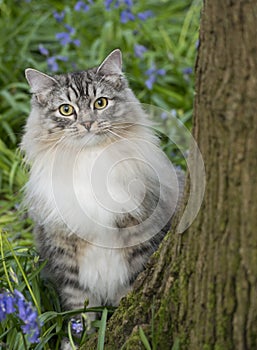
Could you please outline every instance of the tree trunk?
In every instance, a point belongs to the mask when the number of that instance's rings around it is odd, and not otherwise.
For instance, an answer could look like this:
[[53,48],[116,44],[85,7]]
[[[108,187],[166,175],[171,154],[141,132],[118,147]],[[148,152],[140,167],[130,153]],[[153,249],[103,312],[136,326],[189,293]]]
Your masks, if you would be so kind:
[[[144,349],[139,333],[139,326],[142,327],[153,348],[157,350],[170,350],[174,344],[176,349],[202,350],[257,350],[257,153],[257,4],[255,0],[209,0],[204,3],[201,22],[199,54],[196,65],[196,91],[193,132],[204,159],[206,171],[206,191],[200,213],[192,225],[182,234],[176,234],[176,222],[157,253],[153,256],[146,271],[141,274],[135,284],[134,291],[125,298],[109,322],[107,328],[105,349]],[[84,349],[95,349],[95,342],[91,341]]]

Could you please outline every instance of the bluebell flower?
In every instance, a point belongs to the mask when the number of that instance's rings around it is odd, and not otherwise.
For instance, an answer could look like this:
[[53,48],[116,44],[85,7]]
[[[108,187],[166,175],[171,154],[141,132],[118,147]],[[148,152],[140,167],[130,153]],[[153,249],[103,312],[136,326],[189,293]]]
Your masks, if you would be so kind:
[[55,56],[51,56],[53,57],[49,57],[47,60],[47,62],[49,69],[53,72],[57,72],[59,70],[59,66],[57,62],[56,63],[56,58]]
[[[81,10],[85,12],[89,11],[90,7],[90,6],[83,1],[77,1],[77,2],[74,7],[74,10],[77,11],[81,11]],[[89,2],[92,3],[92,1]]]
[[167,74],[166,73],[165,69],[157,69],[155,65],[153,64],[145,73],[148,77],[148,78],[145,82],[145,84],[150,91],[153,87],[153,86],[157,79],[158,75],[164,76],[163,75]]
[[12,314],[17,317],[23,322],[21,328],[23,333],[28,335],[28,342],[35,343],[39,342],[40,331],[37,311],[34,308],[31,303],[26,301],[22,293],[15,289],[14,293],[6,292],[0,294],[0,321],[4,320],[8,314]]
[[155,65],[152,65],[149,69],[145,71],[145,74],[149,76],[150,76],[155,73],[156,69]]
[[188,75],[192,74],[193,70],[192,67],[187,67],[182,70],[182,71],[184,75]]
[[189,82],[190,80],[190,76],[193,72],[193,71],[192,67],[187,67],[182,70],[183,76],[186,82]]
[[49,53],[48,49],[47,49],[41,44],[40,43],[38,47],[40,54],[47,56],[49,55]]
[[108,12],[110,9],[111,5],[113,1],[114,0],[105,0],[105,8]]
[[68,61],[68,57],[59,55],[57,55],[56,58],[57,59],[61,61],[66,62]]
[[161,118],[162,120],[166,120],[168,118],[168,114],[166,112],[162,112],[161,114]]
[[133,1],[131,0],[124,0],[124,2],[130,9],[133,5]]
[[72,43],[76,46],[80,46],[81,43],[79,39],[75,39],[71,41],[73,42]]
[[160,69],[156,70],[155,74],[156,72],[156,75],[159,75],[164,76],[166,73],[165,69]]
[[56,39],[60,41],[61,45],[65,46],[66,45],[71,42],[70,34],[66,32],[61,32],[56,34]]
[[15,310],[14,300],[12,296],[7,294],[6,297],[5,306],[6,310],[6,314],[10,314],[14,312]]
[[71,322],[71,328],[73,332],[73,333],[78,334],[82,333],[83,329],[83,325],[81,321],[81,320],[72,319]]
[[172,117],[175,117],[173,118],[177,117],[177,113],[176,109],[171,109],[170,113]]
[[62,61],[68,61],[68,58],[67,57],[58,55],[59,56],[52,56],[48,58],[47,59],[48,68],[53,72],[57,72],[59,70],[59,66],[57,62],[57,60]]
[[143,21],[144,21],[149,18],[152,17],[153,17],[153,12],[150,10],[146,10],[148,11],[140,12],[137,14],[138,19],[142,20]]
[[53,57],[49,57],[47,60],[47,64],[49,69],[53,72],[57,72],[59,68],[58,63],[57,64],[55,56],[51,56]]
[[2,321],[5,319],[6,315],[15,312],[14,302],[14,298],[13,297],[10,293],[6,292],[1,294],[0,295],[0,321]]
[[105,6],[106,10],[110,10],[112,4],[114,3],[114,8],[118,8],[123,5],[125,4],[128,10],[129,9],[133,7],[133,0],[105,0]]
[[76,34],[75,33],[75,29],[71,26],[67,24],[65,24],[65,28],[67,29],[67,32],[61,32],[56,34],[56,39],[59,40],[60,44],[64,46],[68,44],[72,43],[77,46],[81,45],[80,44],[80,40],[78,39],[72,39],[72,35]]
[[151,75],[145,82],[145,84],[150,91],[153,87],[153,83],[154,84],[156,80],[156,76],[155,75]]
[[53,15],[57,22],[62,22],[65,16],[65,11],[63,11],[59,13],[56,11],[55,12],[54,10]]
[[129,21],[134,21],[135,17],[129,8],[126,9],[121,11],[120,18],[121,23],[127,23]]
[[135,44],[134,47],[134,53],[136,57],[141,58],[142,58],[144,54],[147,50],[148,49],[144,46],[139,44]]
[[65,27],[70,35],[73,35],[75,33],[75,29],[71,26],[67,24],[65,24]]

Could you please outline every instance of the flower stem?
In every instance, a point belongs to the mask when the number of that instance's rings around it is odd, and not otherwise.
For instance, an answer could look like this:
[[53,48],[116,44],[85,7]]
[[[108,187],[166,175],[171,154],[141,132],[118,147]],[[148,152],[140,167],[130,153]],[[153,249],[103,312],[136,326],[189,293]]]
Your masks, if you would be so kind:
[[40,308],[33,292],[30,285],[24,270],[20,263],[20,262],[15,253],[12,246],[6,237],[6,241],[9,247],[10,251],[11,251],[16,262],[19,268],[24,279],[26,285],[30,293],[34,303],[37,309],[39,316],[41,313]]
[[3,243],[2,236],[3,238],[3,233],[4,232],[0,231],[0,245],[2,261],[3,267],[5,274],[8,285],[11,292],[13,292],[13,288],[11,283],[7,269],[5,259],[3,247]]

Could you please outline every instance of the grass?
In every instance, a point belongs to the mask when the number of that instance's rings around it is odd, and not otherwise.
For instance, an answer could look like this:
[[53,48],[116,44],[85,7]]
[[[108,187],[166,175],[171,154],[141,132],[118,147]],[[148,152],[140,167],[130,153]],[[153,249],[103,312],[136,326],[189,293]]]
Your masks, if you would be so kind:
[[[58,349],[63,336],[71,337],[69,317],[82,312],[85,316],[90,309],[76,310],[64,313],[53,286],[43,280],[39,275],[45,263],[40,261],[34,246],[32,234],[33,224],[22,207],[22,188],[26,182],[28,175],[18,149],[25,122],[30,110],[29,89],[24,77],[24,68],[31,67],[53,75],[52,68],[57,69],[57,73],[85,69],[98,64],[113,49],[119,47],[123,51],[124,70],[132,88],[142,103],[157,106],[160,111],[166,111],[166,117],[158,120],[162,146],[169,157],[180,166],[184,164],[180,153],[171,141],[174,131],[172,117],[177,116],[189,129],[191,125],[194,74],[190,69],[194,67],[194,62],[197,50],[198,26],[201,0],[159,1],[135,2],[132,8],[135,20],[121,23],[121,13],[126,8],[124,4],[117,8],[112,5],[110,10],[106,10],[104,1],[94,1],[87,12],[73,9],[77,2],[49,0],[42,2],[36,0],[0,1],[0,100],[1,104],[0,119],[0,227],[0,291],[18,289],[37,311],[41,325],[41,335],[39,344],[31,344],[20,331],[21,324],[13,315],[9,315],[0,325],[0,348],[5,348],[7,343],[12,350],[33,349]],[[103,313],[101,320],[96,322],[95,326],[99,331],[98,349],[104,349],[107,314],[112,311],[105,308],[96,308]],[[146,87],[146,71],[155,65],[156,69],[165,69],[165,75],[158,75],[151,89]],[[69,33],[71,42],[64,46],[56,37],[56,33]],[[135,45],[143,45],[147,49],[141,58],[135,56]],[[141,21],[137,15],[151,9],[153,16]],[[66,13],[63,19],[60,23],[53,16],[54,11]],[[146,348],[150,346],[142,330],[140,336]],[[84,331],[78,342],[85,342],[88,336]],[[74,45],[74,40],[80,40],[80,46]],[[48,54],[42,54],[42,46]],[[53,62],[58,63],[54,68]]]

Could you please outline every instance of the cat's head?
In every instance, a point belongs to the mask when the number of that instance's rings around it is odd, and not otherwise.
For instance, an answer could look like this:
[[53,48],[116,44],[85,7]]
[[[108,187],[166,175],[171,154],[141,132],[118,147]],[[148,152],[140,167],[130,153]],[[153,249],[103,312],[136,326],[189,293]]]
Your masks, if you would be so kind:
[[26,69],[25,74],[33,95],[32,100],[32,110],[26,127],[28,134],[31,128],[35,128],[38,130],[34,132],[38,140],[44,140],[56,142],[63,142],[67,144],[79,145],[85,147],[114,141],[129,135],[129,129],[135,125],[144,123],[145,117],[138,101],[131,90],[128,86],[126,79],[122,72],[122,58],[120,50],[116,49],[108,55],[106,59],[97,67],[84,71],[52,76],[50,76],[33,69]]

